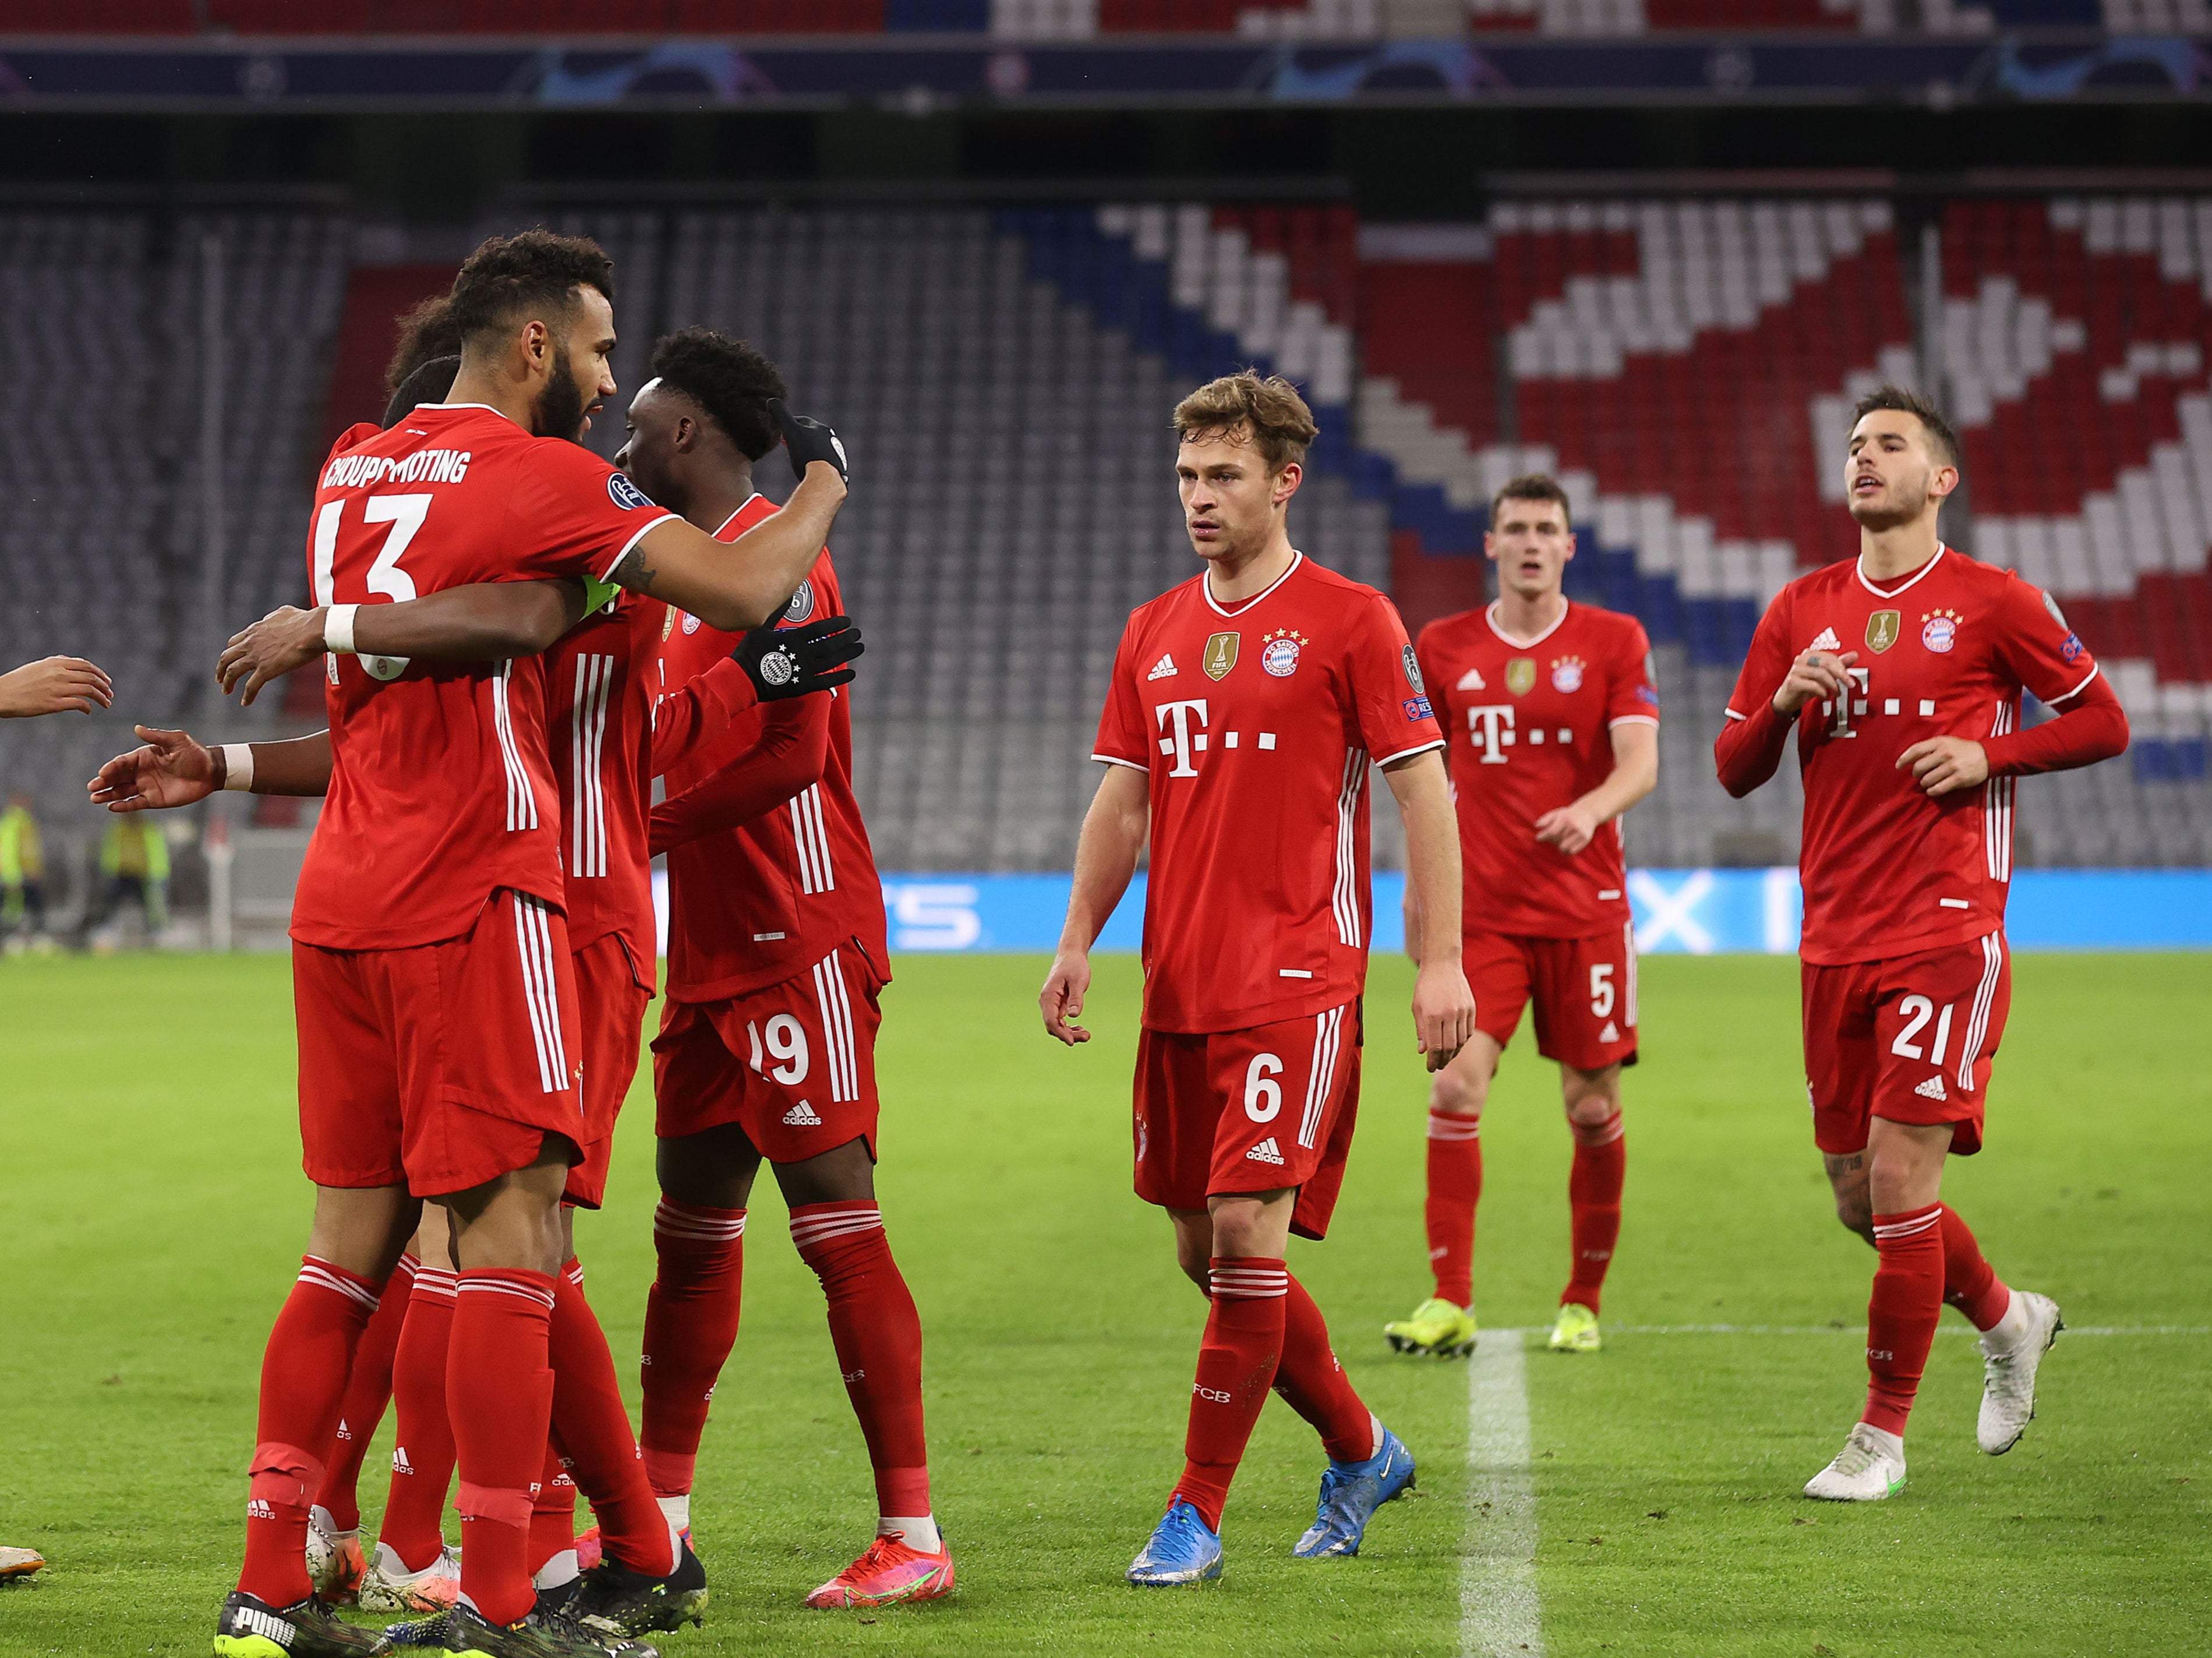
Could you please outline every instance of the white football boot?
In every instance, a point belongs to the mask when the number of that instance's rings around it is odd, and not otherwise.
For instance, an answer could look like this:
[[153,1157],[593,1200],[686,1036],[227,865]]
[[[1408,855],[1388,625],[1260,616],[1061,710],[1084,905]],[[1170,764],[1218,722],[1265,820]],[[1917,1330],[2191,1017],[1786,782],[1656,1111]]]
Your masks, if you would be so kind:
[[1996,1330],[1983,1337],[1979,1344],[1984,1360],[1984,1387],[1978,1418],[1978,1440],[1981,1451],[1994,1455],[2004,1454],[2018,1442],[2035,1413],[2035,1385],[2040,1362],[2064,1326],[2059,1307],[2050,1297],[2032,1292],[2014,1291],[2015,1301],[2021,1304],[2026,1328],[2016,1339],[2001,1348],[1991,1344]]
[[452,1610],[459,1597],[460,1563],[452,1549],[445,1547],[430,1564],[418,1572],[408,1572],[400,1557],[387,1545],[379,1541],[368,1562],[361,1583],[358,1604],[364,1612],[433,1616]]
[[1805,1497],[1820,1500],[1844,1502],[1882,1501],[1893,1495],[1905,1485],[1906,1471],[1900,1439],[1862,1422],[1854,1426],[1837,1457],[1802,1488]]

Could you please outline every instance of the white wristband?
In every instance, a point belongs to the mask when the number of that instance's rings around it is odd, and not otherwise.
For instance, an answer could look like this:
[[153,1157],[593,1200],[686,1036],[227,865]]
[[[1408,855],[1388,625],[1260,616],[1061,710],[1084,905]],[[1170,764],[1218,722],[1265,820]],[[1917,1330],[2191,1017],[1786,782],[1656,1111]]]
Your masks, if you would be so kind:
[[222,786],[225,791],[250,792],[254,774],[254,766],[252,747],[249,744],[226,744],[222,749],[225,762],[226,774]]
[[356,649],[353,636],[355,616],[359,606],[352,604],[327,606],[324,641],[328,651],[339,654],[355,654]]

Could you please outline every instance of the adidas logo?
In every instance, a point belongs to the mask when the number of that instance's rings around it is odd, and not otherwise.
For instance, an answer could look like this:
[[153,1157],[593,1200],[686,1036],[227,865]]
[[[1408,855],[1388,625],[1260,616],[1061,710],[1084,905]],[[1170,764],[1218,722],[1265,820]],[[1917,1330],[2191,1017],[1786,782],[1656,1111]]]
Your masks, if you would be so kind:
[[1839,651],[1841,647],[1839,640],[1832,628],[1824,628],[1808,648],[1815,650]]
[[1486,683],[1479,670],[1470,668],[1456,683],[1456,689],[1463,690],[1472,689],[1480,690],[1486,689]]
[[342,1418],[337,1430],[336,1437],[341,1441],[351,1441],[354,1436],[348,1424]]
[[1246,1159],[1281,1166],[1285,1162],[1274,1137],[1269,1136],[1246,1153]]
[[1916,1095],[1933,1100],[1941,1101],[1948,1100],[1948,1094],[1941,1075],[1931,1077],[1914,1090]]
[[1170,654],[1164,654],[1151,670],[1146,677],[1148,681],[1155,681],[1176,675],[1178,671]]
[[1612,1043],[1620,1041],[1620,1035],[1617,1025],[1613,1021],[1608,1020],[1600,1033],[1601,1042]]
[[783,1115],[781,1121],[786,1126],[799,1127],[817,1127],[822,1125],[822,1120],[814,1111],[807,1102],[802,1100]]
[[416,1473],[408,1459],[404,1446],[395,1446],[392,1456],[392,1467],[394,1473],[411,1476]]

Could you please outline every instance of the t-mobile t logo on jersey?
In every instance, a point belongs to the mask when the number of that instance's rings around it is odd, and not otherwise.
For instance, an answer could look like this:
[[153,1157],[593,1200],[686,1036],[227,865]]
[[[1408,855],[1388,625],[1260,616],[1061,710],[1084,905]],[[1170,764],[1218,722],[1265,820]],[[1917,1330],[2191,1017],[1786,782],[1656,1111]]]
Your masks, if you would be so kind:
[[1508,763],[1504,750],[1516,744],[1515,708],[1510,705],[1471,705],[1467,710],[1471,742],[1480,753],[1480,764]]
[[[1205,729],[1208,718],[1207,703],[1205,698],[1160,703],[1155,709],[1156,721],[1164,733],[1158,744],[1162,755],[1172,755],[1176,762],[1168,775],[1176,777],[1194,777],[1198,774],[1190,761],[1193,752],[1203,752],[1208,744]],[[1192,729],[1194,715],[1197,730]]]

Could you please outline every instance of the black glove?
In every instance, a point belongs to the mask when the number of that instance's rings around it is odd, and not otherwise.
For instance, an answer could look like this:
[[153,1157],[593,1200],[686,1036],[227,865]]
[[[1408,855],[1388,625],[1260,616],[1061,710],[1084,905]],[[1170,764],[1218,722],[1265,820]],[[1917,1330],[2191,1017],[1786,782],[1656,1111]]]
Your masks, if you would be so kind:
[[865,653],[861,635],[847,616],[837,616],[788,629],[767,624],[746,634],[732,653],[763,701],[794,698],[850,683],[857,676],[848,665]]
[[769,399],[767,407],[778,424],[794,474],[803,479],[809,463],[821,460],[835,466],[842,477],[849,483],[849,468],[846,449],[834,429],[809,417],[793,415],[783,399]]

